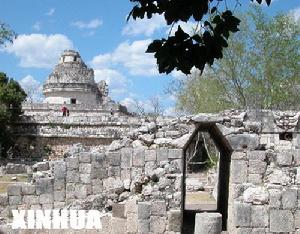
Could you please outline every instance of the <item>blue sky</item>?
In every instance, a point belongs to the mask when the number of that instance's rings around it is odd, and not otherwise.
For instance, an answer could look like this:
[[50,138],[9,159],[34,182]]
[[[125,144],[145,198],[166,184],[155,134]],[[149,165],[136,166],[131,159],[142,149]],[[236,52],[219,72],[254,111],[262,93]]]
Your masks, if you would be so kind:
[[[112,98],[130,107],[137,101],[144,105],[146,109],[150,108],[149,100],[153,97],[159,97],[167,114],[171,113],[174,105],[174,98],[164,92],[170,81],[181,75],[177,72],[167,76],[158,74],[153,55],[143,53],[151,39],[159,38],[166,35],[167,30],[161,17],[155,17],[149,21],[132,22],[126,23],[126,17],[132,6],[129,0],[85,0],[68,0],[1,0],[1,14],[0,21],[7,23],[19,35],[14,43],[0,50],[0,57],[1,71],[21,82],[24,88],[34,93],[33,97],[37,98],[39,94],[32,91],[41,91],[41,85],[47,77],[56,63],[62,50],[71,48],[79,51],[86,64],[94,69],[96,82],[103,79],[107,81]],[[263,6],[263,9],[272,15],[279,11],[292,13],[300,19],[300,0],[273,0],[271,7]],[[243,10],[250,6],[250,0],[240,0],[243,5]],[[191,27],[187,23],[186,27]]]

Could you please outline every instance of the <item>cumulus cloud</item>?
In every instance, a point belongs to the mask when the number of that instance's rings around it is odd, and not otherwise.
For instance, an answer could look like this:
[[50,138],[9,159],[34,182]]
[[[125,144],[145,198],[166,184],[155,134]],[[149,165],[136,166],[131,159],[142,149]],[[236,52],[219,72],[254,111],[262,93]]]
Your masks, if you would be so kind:
[[150,36],[156,31],[162,28],[166,25],[164,17],[161,15],[155,15],[150,19],[145,18],[143,19],[138,19],[136,20],[130,19],[126,26],[123,28],[122,33],[124,35],[136,36],[137,35],[144,35],[148,37]]
[[149,40],[140,40],[130,43],[127,41],[122,43],[111,53],[105,54],[101,54],[93,58],[91,62],[92,66],[96,68],[110,67],[114,65],[120,64],[128,70],[131,75],[136,75],[151,76],[159,74],[156,67],[156,62],[152,54],[145,53],[148,46],[152,40],[148,39]]
[[102,80],[105,80],[109,88],[110,95],[114,98],[118,97],[118,96],[126,93],[127,92],[128,84],[126,77],[117,71],[112,69],[102,68],[104,69],[96,69],[94,70],[95,76],[95,81],[98,82]]
[[32,102],[41,102],[43,98],[42,91],[42,86],[41,82],[40,82],[35,79],[30,75],[28,75],[19,81],[19,82],[21,86],[27,94],[27,101]]
[[51,16],[55,13],[55,8],[50,8],[48,12],[47,11],[46,15]]
[[54,66],[57,62],[62,51],[66,49],[73,49],[73,42],[64,35],[60,34],[49,35],[39,34],[34,34],[26,35],[24,34],[17,37],[12,44],[8,44],[4,51],[13,54],[20,59],[20,67],[46,68],[50,68]]
[[99,27],[103,24],[103,23],[104,22],[98,19],[93,19],[89,21],[90,22],[79,21],[72,22],[71,25],[80,29],[95,29]]

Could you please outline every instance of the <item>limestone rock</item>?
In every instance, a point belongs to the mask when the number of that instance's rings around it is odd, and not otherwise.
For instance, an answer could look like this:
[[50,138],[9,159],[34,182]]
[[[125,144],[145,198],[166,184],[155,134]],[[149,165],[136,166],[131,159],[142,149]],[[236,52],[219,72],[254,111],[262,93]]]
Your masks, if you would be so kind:
[[265,204],[268,202],[269,198],[269,194],[266,188],[262,187],[250,187],[244,191],[243,197],[244,201],[248,203],[259,204]]

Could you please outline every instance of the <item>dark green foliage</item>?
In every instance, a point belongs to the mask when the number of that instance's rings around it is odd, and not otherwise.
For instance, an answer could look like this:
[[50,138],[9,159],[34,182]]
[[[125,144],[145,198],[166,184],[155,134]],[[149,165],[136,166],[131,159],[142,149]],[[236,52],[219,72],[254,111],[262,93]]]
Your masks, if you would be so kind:
[[2,152],[2,156],[4,156],[11,145],[12,145],[13,141],[11,137],[11,127],[19,118],[22,113],[21,107],[21,103],[25,100],[26,94],[22,88],[20,87],[19,83],[13,80],[8,78],[5,73],[0,73],[0,130],[1,128],[0,135],[0,152]]
[[[231,11],[227,9],[220,13],[220,2],[226,2],[222,0],[129,0],[135,4],[127,19],[131,17],[135,20],[139,18],[143,19],[145,17],[152,18],[153,14],[157,14],[164,15],[167,25],[173,25],[179,21],[185,22],[189,21],[196,22],[201,26],[201,30],[195,30],[194,33],[187,33],[179,26],[173,37],[169,35],[167,39],[154,40],[149,46],[146,52],[153,53],[157,60],[158,68],[160,73],[169,73],[176,69],[181,71],[186,74],[190,74],[191,69],[195,67],[203,71],[206,64],[211,65],[214,63],[215,59],[219,59],[223,57],[223,48],[228,47],[227,40],[230,34],[239,31],[238,27],[240,20],[233,15]],[[268,6],[272,0],[266,0]],[[262,0],[255,0],[261,5]],[[236,3],[239,4],[237,0]]]
[[1,22],[0,23],[0,45],[1,45],[8,41],[8,42],[12,42],[13,40],[16,36],[16,34],[5,24]]

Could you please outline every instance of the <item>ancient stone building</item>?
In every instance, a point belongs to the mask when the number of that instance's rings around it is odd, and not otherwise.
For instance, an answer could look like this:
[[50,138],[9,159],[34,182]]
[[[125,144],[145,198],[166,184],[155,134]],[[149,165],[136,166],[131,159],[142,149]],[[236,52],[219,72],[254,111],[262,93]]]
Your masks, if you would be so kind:
[[65,103],[70,104],[97,104],[106,103],[108,99],[107,85],[102,81],[98,84],[95,83],[94,77],[94,73],[93,69],[87,67],[81,58],[78,52],[71,50],[67,50],[62,53],[58,66],[57,64],[51,74],[50,74],[43,87],[43,92],[45,96],[44,103],[57,104],[61,104]]

